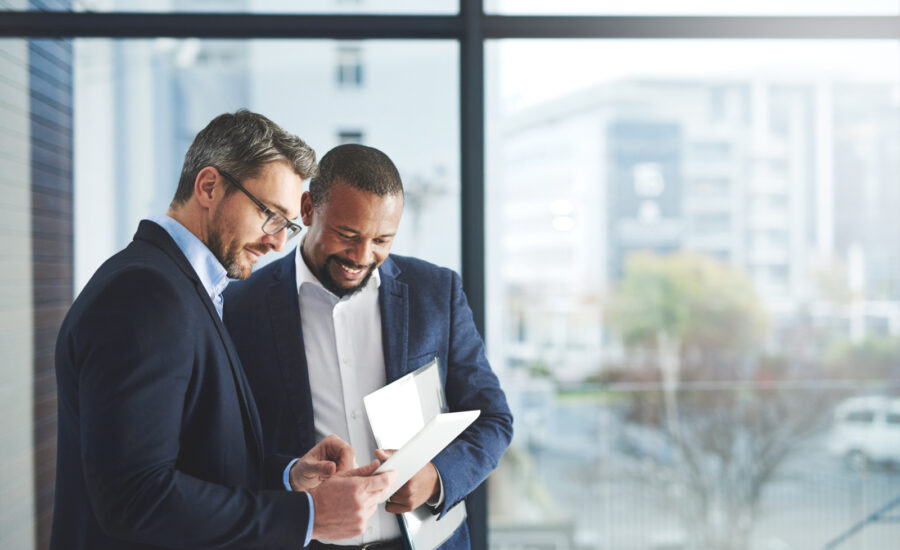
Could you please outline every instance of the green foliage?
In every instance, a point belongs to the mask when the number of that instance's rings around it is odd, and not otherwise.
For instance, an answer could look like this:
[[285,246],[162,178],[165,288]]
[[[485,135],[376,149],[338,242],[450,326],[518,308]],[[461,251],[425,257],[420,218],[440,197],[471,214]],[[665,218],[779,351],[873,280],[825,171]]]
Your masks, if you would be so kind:
[[725,264],[704,256],[691,253],[679,253],[666,256],[640,251],[629,256],[626,261],[625,273],[607,311],[607,321],[621,336],[626,346],[633,347],[652,345],[661,333],[681,342],[686,350],[742,352],[759,343],[765,330],[766,317],[750,280],[742,273]]
[[553,374],[545,361],[539,358],[529,363],[527,368],[530,375],[535,378],[546,378],[551,379],[553,378]]

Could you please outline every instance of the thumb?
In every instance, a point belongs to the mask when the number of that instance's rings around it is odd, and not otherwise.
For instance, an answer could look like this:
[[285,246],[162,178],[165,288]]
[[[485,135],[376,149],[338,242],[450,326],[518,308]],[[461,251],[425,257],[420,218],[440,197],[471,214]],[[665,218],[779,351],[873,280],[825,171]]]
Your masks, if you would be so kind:
[[327,478],[333,476],[336,470],[336,466],[334,462],[330,461],[319,461],[313,465],[312,473],[323,478]]
[[377,470],[381,463],[377,460],[373,460],[372,462],[368,464],[355,469],[343,472],[342,475],[349,476],[362,476],[364,477],[369,476]]

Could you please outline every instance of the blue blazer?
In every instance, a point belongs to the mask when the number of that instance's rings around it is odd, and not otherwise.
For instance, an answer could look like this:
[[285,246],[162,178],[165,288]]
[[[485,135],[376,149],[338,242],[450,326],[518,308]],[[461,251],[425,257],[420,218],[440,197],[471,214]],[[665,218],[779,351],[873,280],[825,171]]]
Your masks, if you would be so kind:
[[[307,494],[285,491],[280,478],[290,456],[267,456],[263,449],[259,416],[235,348],[193,268],[166,231],[153,222],[142,221],[132,243],[102,265],[75,300],[62,325],[56,346],[56,371],[58,387],[58,459],[51,549],[72,550],[176,548],[281,549],[297,550],[304,544],[310,511]],[[261,491],[265,485],[277,490]]]
[[[442,477],[446,499],[438,511],[442,516],[478,486],[496,466],[512,438],[512,417],[503,392],[487,361],[482,340],[475,327],[459,276],[454,272],[414,258],[390,255],[380,267],[379,303],[381,312],[384,357],[388,382],[394,381],[437,357],[450,411],[481,409],[481,417],[433,460]],[[245,365],[249,381],[260,407],[264,444],[267,451],[301,455],[315,444],[314,416],[301,327],[294,252],[262,269],[247,280],[230,285],[225,296],[225,321]],[[469,535],[464,525],[443,545],[444,549],[469,548]]]

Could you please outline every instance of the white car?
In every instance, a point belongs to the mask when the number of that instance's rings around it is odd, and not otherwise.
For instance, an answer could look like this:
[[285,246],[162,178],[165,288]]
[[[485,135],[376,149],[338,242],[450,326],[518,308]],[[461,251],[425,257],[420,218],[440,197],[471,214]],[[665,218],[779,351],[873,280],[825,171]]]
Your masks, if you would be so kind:
[[900,398],[873,397],[856,397],[845,400],[836,407],[834,414],[834,423],[829,442],[829,452],[843,458],[847,466],[854,470],[863,470],[873,463],[886,464],[900,464]]

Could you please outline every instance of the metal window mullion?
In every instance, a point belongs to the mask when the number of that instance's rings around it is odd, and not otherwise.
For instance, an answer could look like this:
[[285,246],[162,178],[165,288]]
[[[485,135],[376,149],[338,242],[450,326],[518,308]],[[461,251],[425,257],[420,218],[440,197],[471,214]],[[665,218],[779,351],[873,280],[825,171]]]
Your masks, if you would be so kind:
[[[476,326],[486,340],[485,245],[485,161],[484,157],[485,123],[484,47],[485,37],[483,31],[484,16],[482,0],[460,0],[460,11],[464,32],[460,39],[460,130],[461,184],[460,224],[463,284]],[[488,546],[488,512],[486,484],[482,484],[466,498],[471,546],[473,550],[486,550]]]
[[140,38],[151,37],[389,39],[462,39],[476,34],[483,39],[515,38],[724,39],[758,38],[767,39],[900,39],[900,16],[532,16],[469,16],[465,4],[470,0],[461,0],[461,15],[323,15],[319,14],[187,13],[0,12],[0,37],[20,37],[43,38],[76,37]]

